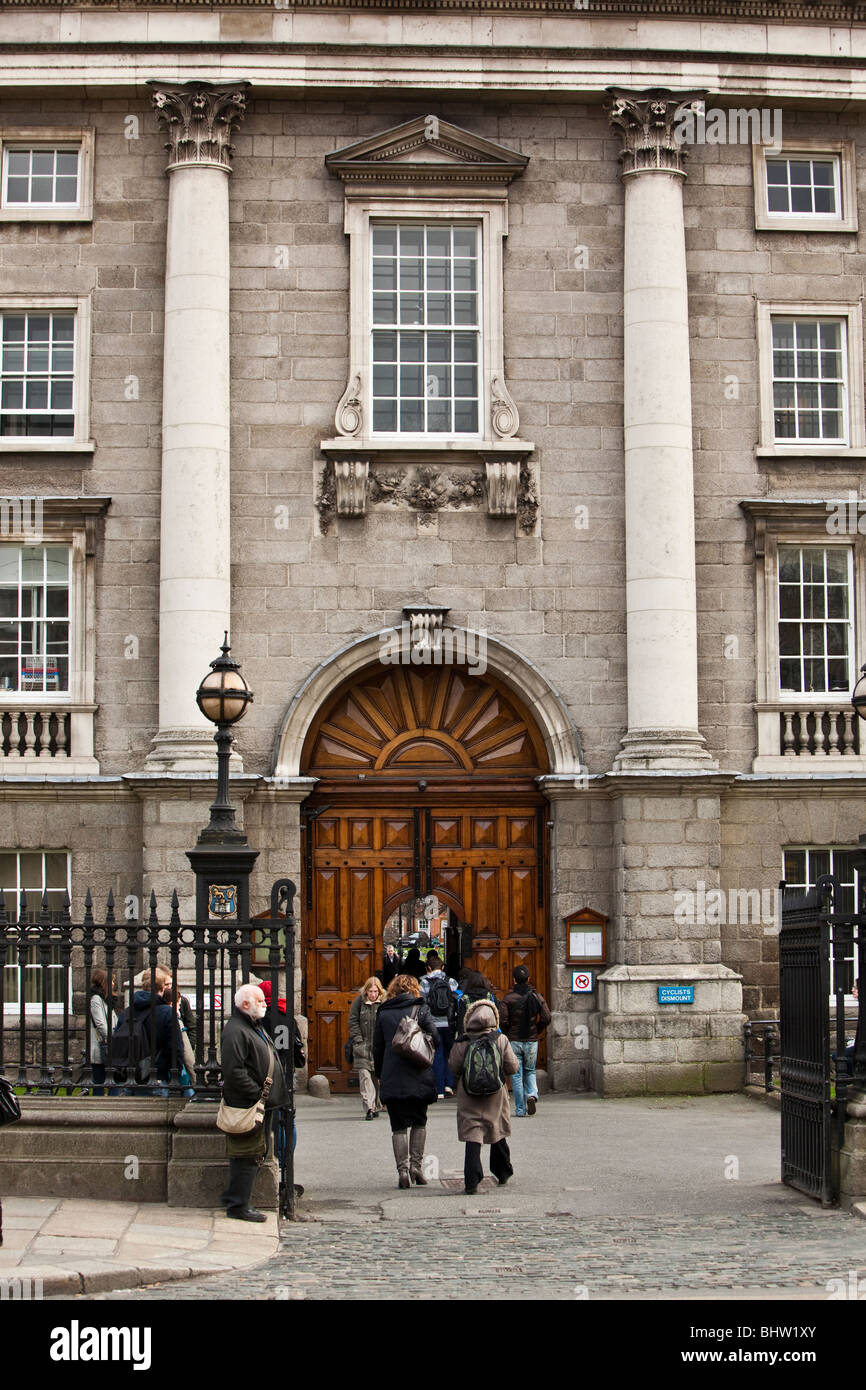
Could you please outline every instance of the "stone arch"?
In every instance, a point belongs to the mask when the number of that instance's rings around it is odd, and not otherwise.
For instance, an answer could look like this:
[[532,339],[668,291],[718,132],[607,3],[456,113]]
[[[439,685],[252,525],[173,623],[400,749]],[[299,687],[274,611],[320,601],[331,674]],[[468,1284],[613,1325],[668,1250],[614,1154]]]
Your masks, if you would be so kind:
[[[534,715],[546,749],[551,777],[576,777],[584,770],[580,738],[559,694],[537,667],[502,640],[485,635],[483,639],[487,667]],[[274,778],[285,781],[301,776],[301,757],[306,737],[318,712],[345,681],[381,660],[383,646],[396,630],[388,628],[354,640],[316,668],[307,678],[292,700],[281,724],[275,745]],[[457,627],[456,633],[468,631]],[[472,637],[477,640],[480,634],[473,633]]]

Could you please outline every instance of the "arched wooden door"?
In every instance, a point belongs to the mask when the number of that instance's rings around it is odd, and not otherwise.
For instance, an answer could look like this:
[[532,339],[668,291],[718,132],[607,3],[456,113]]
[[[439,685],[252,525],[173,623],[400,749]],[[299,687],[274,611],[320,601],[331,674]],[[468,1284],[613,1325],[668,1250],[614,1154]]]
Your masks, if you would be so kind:
[[548,769],[543,742],[531,717],[498,680],[452,666],[410,667],[377,665],[350,682],[332,697],[308,733],[302,761],[303,772],[320,780],[304,809],[304,933],[306,1011],[310,1021],[310,1068],[329,1077],[333,1090],[347,1090],[356,1080],[344,1058],[348,1011],[358,987],[382,965],[384,924],[402,901],[435,893],[462,925],[467,964],[487,974],[500,992],[506,990],[515,964],[526,964],[541,989],[548,989],[546,946],[546,803],[534,780]]

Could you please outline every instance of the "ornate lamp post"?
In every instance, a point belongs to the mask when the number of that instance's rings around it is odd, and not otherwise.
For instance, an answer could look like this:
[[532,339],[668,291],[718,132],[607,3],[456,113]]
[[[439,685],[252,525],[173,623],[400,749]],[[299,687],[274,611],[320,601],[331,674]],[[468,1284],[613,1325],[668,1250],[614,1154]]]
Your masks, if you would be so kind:
[[240,671],[239,664],[231,658],[227,631],[220,656],[210,663],[211,670],[203,679],[196,693],[196,701],[203,714],[215,723],[218,763],[217,796],[210,808],[210,823],[201,830],[194,849],[186,854],[196,875],[196,925],[218,922],[234,925],[249,923],[249,876],[259,852],[250,848],[245,834],[237,825],[229,793],[229,760],[233,739],[232,726],[242,718],[254,696]]
[[253,701],[253,693],[241,673],[239,664],[231,658],[226,632],[220,656],[210,663],[211,671],[202,681],[196,693],[196,701],[203,714],[217,726],[214,737],[217,744],[218,770],[217,799],[210,807],[210,823],[199,834],[197,844],[247,844],[246,836],[236,824],[234,808],[229,799],[229,760],[233,739],[232,728],[245,714],[249,704]]

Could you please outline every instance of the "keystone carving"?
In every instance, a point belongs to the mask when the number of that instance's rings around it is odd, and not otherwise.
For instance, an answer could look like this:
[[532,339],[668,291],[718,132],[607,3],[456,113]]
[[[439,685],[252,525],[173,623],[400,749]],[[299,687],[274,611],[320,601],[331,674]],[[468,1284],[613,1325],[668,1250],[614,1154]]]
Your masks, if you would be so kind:
[[234,151],[231,141],[233,129],[243,118],[246,108],[245,93],[250,84],[246,82],[224,85],[195,81],[180,84],[152,81],[147,84],[153,88],[153,103],[159,123],[169,138],[164,145],[169,154],[168,169],[189,165],[218,166],[231,173],[231,157]]

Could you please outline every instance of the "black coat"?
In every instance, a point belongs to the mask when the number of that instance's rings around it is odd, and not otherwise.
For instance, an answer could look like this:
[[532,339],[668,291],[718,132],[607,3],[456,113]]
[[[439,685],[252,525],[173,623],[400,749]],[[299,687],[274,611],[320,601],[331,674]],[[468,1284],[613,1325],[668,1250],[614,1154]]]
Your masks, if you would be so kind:
[[271,1109],[286,1103],[288,1092],[282,1069],[272,1043],[260,1030],[261,1025],[256,1023],[244,1012],[235,1009],[223,1030],[221,1044],[221,1061],[223,1076],[223,1098],[228,1106],[247,1109],[260,1099],[269,1070],[273,1076],[266,1108]]
[[417,1020],[420,1027],[437,1044],[439,1035],[427,1005],[407,992],[381,1003],[377,1014],[373,1040],[373,1057],[375,1073],[380,1080],[380,1094],[383,1102],[413,1100],[429,1103],[436,1101],[437,1093],[432,1067],[421,1068],[392,1050],[391,1044],[399,1022],[414,1008],[418,1008]]
[[382,968],[378,973],[380,979],[386,990],[391,981],[403,970],[398,956],[396,954],[392,959],[385,955]]
[[[151,990],[137,990],[133,996],[133,1012],[135,1021],[144,1020],[145,1046],[150,1048],[156,1070],[157,1080],[169,1083],[174,1052],[175,1065],[179,1069],[184,1065],[182,1038],[178,1021],[174,1008],[161,1002],[159,995],[155,996],[155,1006],[151,1015]],[[122,1021],[126,1023],[129,1017],[129,1009],[124,1009],[115,1021],[115,1031]],[[151,1041],[151,1018],[155,1029],[154,1037]]]

